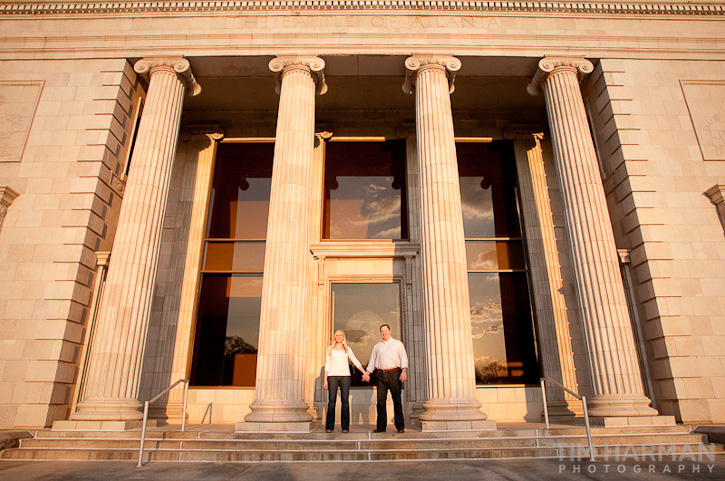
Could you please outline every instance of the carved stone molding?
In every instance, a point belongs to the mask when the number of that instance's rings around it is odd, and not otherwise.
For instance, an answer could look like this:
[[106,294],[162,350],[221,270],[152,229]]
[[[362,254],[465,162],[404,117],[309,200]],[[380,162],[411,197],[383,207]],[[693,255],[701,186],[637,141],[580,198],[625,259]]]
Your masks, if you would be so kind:
[[538,68],[532,80],[527,87],[527,92],[532,95],[536,95],[540,92],[542,83],[547,79],[550,74],[562,69],[568,69],[576,71],[578,77],[580,82],[589,74],[593,72],[594,66],[589,60],[581,58],[553,57],[546,57],[539,61]]
[[424,10],[468,12],[515,12],[617,14],[624,15],[722,15],[725,11],[725,5],[708,3],[631,3],[609,2],[604,3],[582,2],[570,3],[556,2],[492,1],[420,0],[335,0],[271,0],[203,1],[192,1],[104,2],[6,2],[0,5],[0,15],[130,15],[178,12],[209,12],[282,11],[358,11],[362,10],[383,11],[420,11]]
[[197,82],[191,70],[190,64],[188,60],[182,57],[150,57],[139,60],[134,66],[135,72],[140,75],[148,81],[150,76],[155,70],[160,69],[173,70],[185,84],[188,94],[192,96],[198,95],[201,91],[201,87]]
[[17,198],[19,194],[15,191],[9,187],[0,187],[0,230],[4,221],[5,216],[7,212],[7,208],[11,205],[15,198]]
[[448,79],[449,93],[453,93],[454,87],[455,74],[461,67],[461,60],[451,56],[427,55],[408,57],[405,62],[406,70],[406,76],[405,81],[402,87],[404,92],[408,94],[413,94],[418,74],[424,70],[430,68],[435,68],[445,70]]
[[291,69],[304,69],[310,73],[316,85],[316,93],[322,95],[326,93],[327,89],[324,73],[325,63],[323,59],[319,57],[303,56],[279,56],[269,62],[269,69],[274,73],[277,84],[275,90],[279,95],[281,86],[281,79],[285,72]]
[[710,199],[712,203],[716,206],[719,218],[725,232],[725,184],[716,184],[705,192],[705,193]]

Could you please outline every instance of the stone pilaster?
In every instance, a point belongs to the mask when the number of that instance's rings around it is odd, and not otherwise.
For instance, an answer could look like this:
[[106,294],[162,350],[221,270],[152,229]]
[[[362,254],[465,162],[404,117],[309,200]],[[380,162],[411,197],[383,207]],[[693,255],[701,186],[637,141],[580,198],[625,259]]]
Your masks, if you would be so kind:
[[450,98],[453,87],[453,75],[462,65],[455,57],[431,56],[413,56],[406,60],[407,75],[404,90],[410,92],[415,91],[417,140],[420,182],[421,232],[425,315],[427,398],[419,418],[423,430],[493,428],[495,424],[487,421],[475,394],[475,379],[465,245],[458,170]]
[[268,66],[277,75],[280,97],[275,144],[269,215],[266,242],[255,397],[244,423],[237,423],[237,430],[268,431],[309,431],[311,418],[305,398],[306,330],[310,292],[309,273],[310,259],[309,218],[311,211],[311,186],[314,161],[314,144],[315,94],[326,92],[323,73],[324,61],[317,57],[277,57]]
[[142,419],[141,403],[138,399],[143,358],[159,255],[159,250],[173,161],[177,145],[184,95],[186,91],[196,95],[201,90],[191,73],[189,61],[182,58],[154,58],[141,60],[133,67],[137,73],[147,77],[149,82],[145,108],[141,120],[112,252],[112,259],[103,293],[94,339],[90,354],[83,401],[78,404],[78,411],[71,416],[71,420],[102,421],[137,421]]
[[540,87],[544,91],[555,160],[563,199],[568,239],[577,285],[577,296],[588,353],[588,359],[593,395],[589,400],[589,412],[591,416],[608,417],[657,416],[658,412],[649,406],[650,401],[644,394],[619,266],[617,252],[594,147],[579,86],[579,80],[592,71],[594,66],[586,59],[544,58],[539,63],[539,69],[528,89],[530,93],[536,93]]
[[[172,219],[167,219],[167,225],[174,220],[175,230],[169,278],[180,283],[167,290],[161,322],[161,332],[160,339],[169,341],[163,343],[157,354],[157,369],[152,380],[152,394],[160,392],[176,381],[187,377],[189,353],[194,322],[194,310],[197,294],[202,247],[205,231],[212,172],[218,143],[224,138],[224,131],[217,125],[190,125],[181,130],[181,141],[177,152],[176,169],[182,169],[182,186],[176,216]],[[160,400],[150,407],[150,417],[163,417],[180,422],[183,410],[183,385],[179,385],[169,393],[167,401]]]
[[[537,329],[543,375],[558,381],[574,391],[578,391],[566,302],[562,291],[563,287],[554,222],[541,145],[542,136],[541,129],[521,126],[507,128],[504,134],[505,138],[513,140],[523,217],[528,249],[529,269],[536,311]],[[576,414],[571,410],[563,389],[552,388],[546,390],[550,418],[554,420],[569,420]]]

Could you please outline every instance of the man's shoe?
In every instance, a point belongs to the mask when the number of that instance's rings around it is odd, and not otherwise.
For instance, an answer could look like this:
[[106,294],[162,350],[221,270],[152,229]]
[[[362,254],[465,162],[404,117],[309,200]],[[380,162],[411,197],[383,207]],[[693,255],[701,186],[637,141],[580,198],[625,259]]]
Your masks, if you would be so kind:
[[397,432],[400,433],[404,433],[404,429],[402,428],[400,429],[398,429]]
[[382,429],[376,428],[373,430],[373,433],[377,433],[386,432],[386,429]]

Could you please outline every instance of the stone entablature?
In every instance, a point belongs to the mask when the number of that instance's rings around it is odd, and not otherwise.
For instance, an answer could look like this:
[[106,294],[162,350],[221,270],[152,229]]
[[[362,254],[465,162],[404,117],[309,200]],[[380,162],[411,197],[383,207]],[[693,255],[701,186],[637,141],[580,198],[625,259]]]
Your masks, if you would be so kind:
[[270,1],[254,0],[252,1],[164,1],[142,2],[94,2],[34,3],[26,2],[8,3],[0,6],[0,14],[11,15],[57,15],[80,14],[124,14],[190,12],[266,11],[335,10],[352,11],[356,10],[415,11],[459,11],[565,13],[686,15],[722,15],[725,11],[725,5],[702,3],[698,4],[682,3],[629,3],[551,2],[415,0],[276,0]]

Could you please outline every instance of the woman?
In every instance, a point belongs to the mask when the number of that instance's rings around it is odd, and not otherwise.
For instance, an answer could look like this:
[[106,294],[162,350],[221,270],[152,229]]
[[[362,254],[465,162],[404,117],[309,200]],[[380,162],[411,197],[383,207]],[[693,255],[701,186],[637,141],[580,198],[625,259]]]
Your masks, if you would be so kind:
[[326,432],[332,432],[335,424],[335,411],[338,386],[340,390],[342,403],[341,408],[341,425],[343,434],[349,432],[350,417],[349,406],[349,392],[352,381],[349,366],[350,361],[363,375],[365,371],[361,364],[355,356],[351,348],[347,345],[344,331],[339,330],[334,333],[334,343],[327,348],[324,377],[324,388],[329,391],[329,398],[326,422]]

